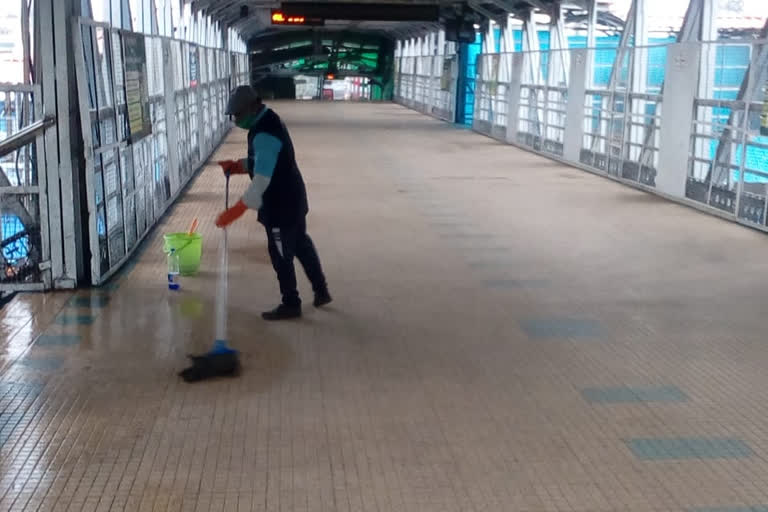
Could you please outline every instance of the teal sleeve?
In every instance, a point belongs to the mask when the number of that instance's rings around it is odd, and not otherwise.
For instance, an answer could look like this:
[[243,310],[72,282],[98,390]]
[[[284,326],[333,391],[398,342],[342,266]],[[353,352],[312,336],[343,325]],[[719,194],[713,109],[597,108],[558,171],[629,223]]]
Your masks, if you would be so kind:
[[249,170],[252,176],[252,182],[243,197],[243,202],[251,209],[258,210],[261,206],[263,193],[269,185],[274,172],[277,161],[282,145],[281,141],[274,136],[264,133],[258,133],[252,140],[250,151],[254,158],[248,160],[254,166]]

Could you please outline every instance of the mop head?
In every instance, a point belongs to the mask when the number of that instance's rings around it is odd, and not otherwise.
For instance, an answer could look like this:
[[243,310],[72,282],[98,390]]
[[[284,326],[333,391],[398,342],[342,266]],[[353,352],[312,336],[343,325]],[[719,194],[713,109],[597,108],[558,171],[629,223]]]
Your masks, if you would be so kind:
[[233,377],[239,375],[240,365],[238,352],[227,347],[226,342],[217,339],[212,350],[205,354],[197,356],[189,355],[193,365],[183,370],[178,374],[187,382],[193,382],[218,377]]

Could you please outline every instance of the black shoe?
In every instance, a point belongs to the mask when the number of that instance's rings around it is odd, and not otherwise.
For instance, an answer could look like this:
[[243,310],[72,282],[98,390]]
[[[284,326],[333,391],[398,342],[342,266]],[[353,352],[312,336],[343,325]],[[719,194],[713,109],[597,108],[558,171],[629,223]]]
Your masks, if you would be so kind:
[[262,313],[262,318],[269,321],[291,319],[301,317],[302,313],[301,306],[289,306],[281,303],[278,307],[270,311]]
[[323,291],[315,294],[314,302],[313,303],[314,307],[318,308],[328,304],[333,300],[327,289]]

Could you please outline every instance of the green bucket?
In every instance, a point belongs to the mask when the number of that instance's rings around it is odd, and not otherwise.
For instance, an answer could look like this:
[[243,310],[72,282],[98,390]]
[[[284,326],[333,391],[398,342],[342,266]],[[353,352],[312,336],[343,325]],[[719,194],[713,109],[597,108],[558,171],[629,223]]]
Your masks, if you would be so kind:
[[185,276],[194,275],[198,270],[200,265],[202,252],[202,236],[197,233],[191,235],[188,233],[174,233],[164,235],[164,252],[169,253],[174,248],[179,258],[180,273]]

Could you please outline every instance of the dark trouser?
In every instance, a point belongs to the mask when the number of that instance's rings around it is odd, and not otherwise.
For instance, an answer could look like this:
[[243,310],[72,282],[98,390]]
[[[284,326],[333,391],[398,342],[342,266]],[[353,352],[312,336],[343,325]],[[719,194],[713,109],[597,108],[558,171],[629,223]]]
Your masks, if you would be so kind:
[[306,219],[302,218],[296,225],[288,227],[280,227],[266,226],[269,253],[279,281],[283,304],[291,306],[297,306],[301,304],[297,288],[296,275],[293,260],[295,256],[302,265],[315,293],[326,290],[326,281],[316,249],[306,230]]

